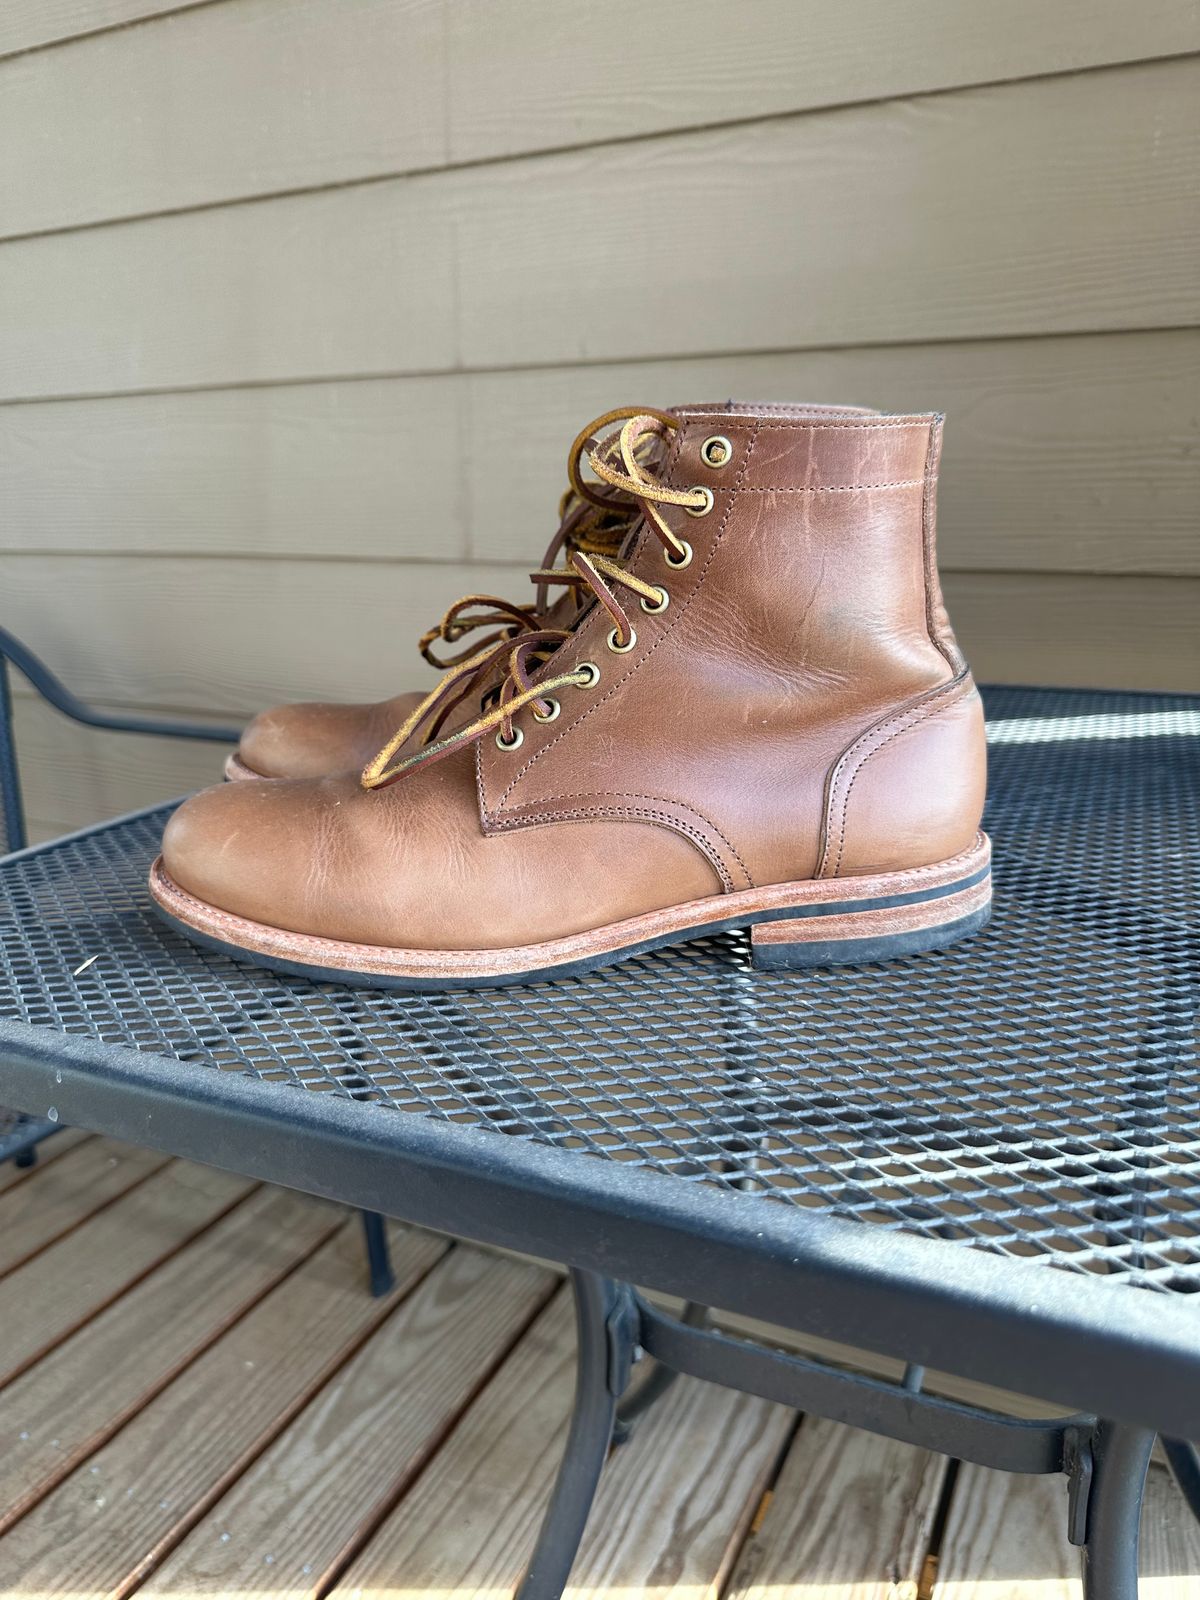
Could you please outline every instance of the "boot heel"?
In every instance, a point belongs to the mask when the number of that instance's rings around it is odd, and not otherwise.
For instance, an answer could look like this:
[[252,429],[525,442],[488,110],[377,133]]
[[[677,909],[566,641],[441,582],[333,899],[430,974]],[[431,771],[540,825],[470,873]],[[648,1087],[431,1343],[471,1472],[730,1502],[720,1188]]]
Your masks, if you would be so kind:
[[990,918],[992,891],[990,865],[986,864],[946,884],[915,890],[901,887],[912,875],[895,873],[897,892],[888,895],[886,879],[874,878],[871,899],[852,899],[853,880],[830,880],[831,890],[836,884],[837,896],[786,911],[770,920],[757,923],[751,928],[752,964],[760,970],[785,971],[826,965],[853,964],[881,960],[943,948],[982,929]]

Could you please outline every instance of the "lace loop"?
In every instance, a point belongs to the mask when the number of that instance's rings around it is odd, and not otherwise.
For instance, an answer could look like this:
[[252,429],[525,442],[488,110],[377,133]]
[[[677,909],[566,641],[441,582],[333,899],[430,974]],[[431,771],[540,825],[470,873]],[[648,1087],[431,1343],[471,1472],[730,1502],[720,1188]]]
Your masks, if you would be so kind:
[[419,638],[419,650],[424,659],[441,670],[447,670],[463,663],[483,645],[466,649],[458,654],[439,657],[432,648],[439,640],[446,644],[455,644],[468,633],[484,627],[497,628],[501,630],[484,641],[485,645],[509,639],[522,632],[537,630],[538,619],[531,609],[517,606],[498,597],[485,595],[469,595],[461,598],[449,608],[439,623]]

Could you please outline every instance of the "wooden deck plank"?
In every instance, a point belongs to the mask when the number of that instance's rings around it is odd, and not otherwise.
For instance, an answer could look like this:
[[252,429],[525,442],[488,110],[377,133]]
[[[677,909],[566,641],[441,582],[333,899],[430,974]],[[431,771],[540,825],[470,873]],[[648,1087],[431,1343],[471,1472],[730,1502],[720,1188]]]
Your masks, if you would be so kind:
[[776,1483],[764,1519],[744,1547],[729,1593],[729,1600],[843,1600],[915,1600],[948,1464],[944,1458],[864,1432],[815,1418],[804,1419]]
[[999,1473],[968,1464],[960,1468],[938,1558],[932,1600],[1081,1600],[1080,1553],[1068,1541],[1066,1531],[1067,1494],[1065,1478],[1057,1476],[1029,1476]]
[[1163,1467],[1152,1467],[1147,1484],[1143,1512],[1140,1557],[1140,1600],[1196,1600],[1200,1593],[1200,1527],[1169,1472]]
[[[398,1270],[409,1285],[431,1273],[403,1305],[366,1296],[358,1224],[301,1197],[263,1188],[174,1255],[18,1379],[0,1396],[0,1508],[26,1512],[0,1539],[0,1589],[20,1600],[132,1594],[289,1600],[335,1585],[334,1600],[397,1600],[441,1593],[463,1600],[509,1597],[533,1540],[564,1437],[575,1363],[569,1295],[560,1292],[512,1345],[551,1282],[544,1268],[464,1247],[437,1265],[445,1242],[396,1228]],[[569,1600],[632,1595],[767,1600],[912,1600],[946,1465],[938,1457],[810,1418],[802,1423],[752,1535],[745,1534],[792,1427],[790,1412],[707,1386],[682,1381],[608,1466]],[[960,1468],[931,1600],[1081,1600],[1077,1553],[1064,1539],[1064,1483]],[[1200,1533],[1166,1472],[1152,1471],[1143,1522],[1142,1600],[1195,1600],[1200,1591]],[[60,1277],[48,1272],[25,1279],[36,1308],[59,1304]],[[115,1231],[93,1241],[110,1264],[125,1242]]]
[[323,1390],[138,1592],[148,1600],[180,1595],[227,1597],[259,1588],[268,1567],[271,1600],[309,1600],[415,1476],[459,1414],[552,1292],[556,1275],[465,1247],[454,1251]]
[[47,1169],[44,1181],[35,1187],[19,1185],[0,1196],[0,1278],[167,1164],[168,1156],[105,1139],[92,1139],[53,1162]]
[[397,1288],[389,1297],[373,1300],[363,1286],[361,1231],[354,1218],[192,1365],[90,1460],[67,1478],[0,1541],[0,1571],[20,1573],[24,1591],[38,1597],[123,1596],[131,1592],[354,1351],[449,1248],[446,1241],[421,1233],[392,1229]]
[[93,1136],[83,1129],[66,1129],[43,1141],[36,1147],[38,1157],[31,1167],[19,1167],[12,1159],[0,1165],[0,1195],[20,1184],[27,1183],[47,1170],[57,1160]]
[[284,1190],[264,1187],[18,1378],[0,1398],[0,1534],[4,1533],[58,1482],[113,1434],[200,1353],[345,1221],[341,1210]]
[[162,1170],[0,1281],[0,1386],[8,1382],[237,1203],[255,1185],[234,1175],[172,1161]]
[[[397,1595],[453,1594],[456,1600],[499,1600],[510,1595],[530,1552],[563,1444],[573,1385],[574,1345],[570,1299],[564,1290],[540,1318],[467,1415],[414,1488],[340,1579],[330,1600],[396,1600]],[[701,1597],[715,1594],[791,1426],[790,1412],[694,1381],[681,1381],[629,1443],[611,1457],[567,1594],[573,1600],[616,1594]]]
[[[1066,1540],[1066,1479],[1009,1475],[966,1465],[960,1470],[945,1531],[931,1600],[1081,1600],[1080,1552]],[[1142,1522],[1139,1600],[1196,1600],[1200,1590],[1200,1532],[1168,1472],[1156,1466],[1149,1476]]]
[[496,1600],[510,1595],[528,1557],[563,1440],[572,1391],[574,1360],[570,1290],[563,1289],[534,1323],[504,1367],[489,1384],[416,1485],[341,1576],[328,1600],[394,1600],[399,1583],[408,1597],[424,1591],[454,1595],[456,1600]]
[[717,1600],[793,1426],[794,1414],[786,1408],[692,1379],[682,1379],[644,1420],[630,1443],[615,1453],[605,1473],[590,1524],[567,1593],[570,1600],[609,1600],[622,1594],[682,1600]]

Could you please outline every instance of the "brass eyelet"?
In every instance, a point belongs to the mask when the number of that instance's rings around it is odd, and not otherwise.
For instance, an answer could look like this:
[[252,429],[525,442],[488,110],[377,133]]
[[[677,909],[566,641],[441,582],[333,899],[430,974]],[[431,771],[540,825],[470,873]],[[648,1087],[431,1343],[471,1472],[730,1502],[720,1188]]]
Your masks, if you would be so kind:
[[519,727],[514,727],[512,741],[505,741],[502,732],[498,731],[495,737],[495,742],[498,749],[507,752],[515,751],[522,745],[524,738],[523,730]]
[[637,642],[636,631],[631,628],[629,638],[627,642],[621,644],[619,631],[615,628],[609,632],[607,640],[608,648],[614,653],[626,653],[632,650]]
[[665,588],[658,586],[658,602],[652,602],[645,597],[640,598],[641,609],[648,614],[654,615],[659,614],[666,610],[670,602],[669,592]]
[[588,675],[584,683],[580,687],[590,688],[599,683],[601,674],[595,663],[588,661],[577,664],[574,670]]
[[719,469],[727,465],[732,458],[733,448],[729,438],[718,435],[706,439],[702,445],[700,451],[702,461],[711,468]]
[[685,540],[679,540],[680,552],[678,556],[672,553],[670,549],[664,548],[664,560],[672,567],[680,570],[689,566],[693,558],[693,550],[690,544]]
[[541,723],[551,723],[559,716],[561,709],[560,701],[548,696],[547,703],[550,708],[547,712],[543,713],[535,705],[532,714],[535,721]]
[[698,518],[708,515],[712,511],[715,501],[714,493],[709,487],[699,485],[694,487],[692,492],[699,493],[704,496],[704,505],[697,507],[683,507],[690,516]]

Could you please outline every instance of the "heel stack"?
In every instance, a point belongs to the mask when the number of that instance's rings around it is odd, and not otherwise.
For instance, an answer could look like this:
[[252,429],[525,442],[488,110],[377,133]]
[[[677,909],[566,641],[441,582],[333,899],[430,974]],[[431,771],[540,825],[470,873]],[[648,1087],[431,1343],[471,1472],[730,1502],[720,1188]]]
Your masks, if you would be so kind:
[[982,929],[990,917],[992,893],[989,843],[981,834],[979,847],[958,862],[920,870],[935,881],[913,887],[919,873],[903,872],[871,878],[871,896],[863,898],[853,879],[829,880],[829,896],[788,910],[755,924],[751,930],[752,960],[757,969],[778,971],[883,960],[943,948]]

